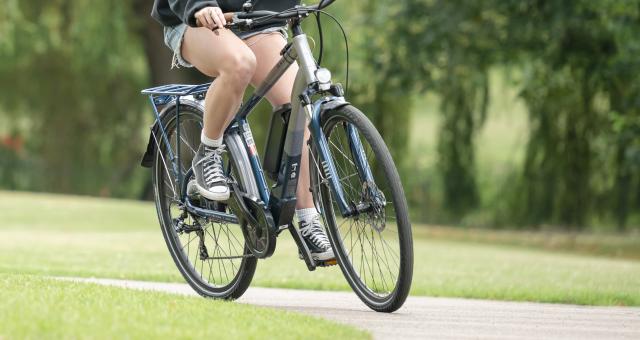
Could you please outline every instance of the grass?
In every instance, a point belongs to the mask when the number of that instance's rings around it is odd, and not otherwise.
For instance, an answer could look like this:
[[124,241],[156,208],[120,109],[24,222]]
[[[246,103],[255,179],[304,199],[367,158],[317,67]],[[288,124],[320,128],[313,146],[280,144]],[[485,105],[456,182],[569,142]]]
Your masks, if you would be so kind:
[[614,234],[598,232],[572,232],[552,231],[498,230],[478,228],[457,228],[442,226],[430,226],[426,228],[421,228],[417,230],[423,238],[480,243],[488,243],[548,250],[561,252],[603,256],[624,259],[640,260],[640,232],[631,232],[624,234]]
[[[171,260],[159,230],[153,205],[148,203],[65,196],[6,192],[0,192],[0,208],[3,222],[0,226],[0,273],[18,273],[106,277],[179,282],[183,281]],[[497,244],[488,239],[451,240],[452,235],[440,237],[429,228],[417,227],[415,231],[415,262],[412,295],[461,297],[603,305],[627,305],[640,306],[640,261],[581,254],[566,251],[548,251],[530,244],[524,247],[516,244]],[[297,257],[295,245],[286,232],[278,240],[278,249],[272,258],[260,262],[253,284],[258,286],[342,290],[350,290],[338,267],[324,268],[310,273]],[[640,244],[638,237],[633,242]]]
[[336,338],[345,339],[368,338],[368,334],[355,328],[300,314],[241,304],[153,292],[147,292],[82,283],[74,283],[23,275],[0,275],[0,335],[0,339],[76,339],[81,338],[104,339],[122,338],[139,339],[159,338],[174,339],[213,338],[232,339],[256,339],[260,338],[299,339],[313,333],[315,338],[332,339]]

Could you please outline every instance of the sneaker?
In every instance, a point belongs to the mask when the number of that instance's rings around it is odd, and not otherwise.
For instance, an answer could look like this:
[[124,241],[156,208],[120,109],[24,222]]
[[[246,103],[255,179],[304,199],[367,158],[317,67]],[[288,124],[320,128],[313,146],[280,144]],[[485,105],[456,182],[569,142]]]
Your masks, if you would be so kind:
[[335,258],[333,250],[320,220],[320,215],[317,215],[309,221],[300,221],[300,232],[309,249],[314,260],[323,261],[329,260]]
[[201,195],[210,200],[219,201],[223,201],[228,199],[230,195],[230,191],[227,183],[227,179],[224,174],[222,156],[221,156],[224,151],[224,145],[219,147],[211,147],[201,144],[193,160],[192,165],[195,176],[195,185]]

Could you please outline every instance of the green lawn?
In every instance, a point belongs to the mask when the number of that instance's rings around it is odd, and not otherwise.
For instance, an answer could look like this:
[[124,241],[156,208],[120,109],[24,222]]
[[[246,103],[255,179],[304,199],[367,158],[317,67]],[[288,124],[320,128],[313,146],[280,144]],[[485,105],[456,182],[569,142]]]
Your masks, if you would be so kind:
[[314,338],[327,339],[345,339],[368,338],[367,333],[328,321],[299,314],[235,303],[153,292],[147,292],[82,283],[65,282],[32,276],[0,274],[0,339],[76,339],[80,338],[103,339],[125,338],[136,339],[193,339],[197,338],[230,339],[261,339],[265,338],[298,339],[314,333]]
[[[181,282],[181,277],[171,261],[159,229],[153,205],[149,203],[51,195],[0,192],[0,273],[17,273],[106,277]],[[535,247],[438,239],[436,234],[417,226],[415,234],[415,265],[412,295],[443,296],[608,305],[640,305],[640,261],[539,249]],[[349,290],[338,267],[327,268],[309,272],[299,258],[289,234],[284,233],[278,241],[278,248],[272,258],[260,262],[253,284],[258,286]]]

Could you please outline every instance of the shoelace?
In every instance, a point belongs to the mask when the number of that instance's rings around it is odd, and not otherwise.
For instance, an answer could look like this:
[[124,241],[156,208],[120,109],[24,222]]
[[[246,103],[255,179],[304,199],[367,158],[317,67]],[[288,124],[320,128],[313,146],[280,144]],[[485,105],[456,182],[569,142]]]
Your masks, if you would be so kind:
[[222,182],[226,182],[226,178],[224,174],[222,163],[222,153],[226,151],[224,150],[225,146],[223,145],[216,148],[205,146],[204,150],[205,154],[203,158],[204,176],[205,182],[209,185],[211,185]]
[[315,244],[323,248],[330,248],[330,244],[328,238],[321,226],[318,215],[312,219],[310,223],[302,222],[302,226],[300,229],[301,234],[311,240]]

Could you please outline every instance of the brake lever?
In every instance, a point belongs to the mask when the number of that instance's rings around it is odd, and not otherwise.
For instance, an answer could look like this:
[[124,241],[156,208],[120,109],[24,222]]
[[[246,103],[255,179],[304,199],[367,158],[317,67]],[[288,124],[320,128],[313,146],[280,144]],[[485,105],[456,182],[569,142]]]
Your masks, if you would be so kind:
[[253,20],[251,19],[239,19],[226,24],[225,28],[231,29],[236,28],[240,30],[246,30],[251,29],[252,23],[253,25]]
[[238,28],[239,29],[248,28],[246,29],[250,28],[252,21],[251,19],[239,19],[238,14],[239,13],[233,12],[228,12],[223,14],[227,22],[224,27],[228,29]]

